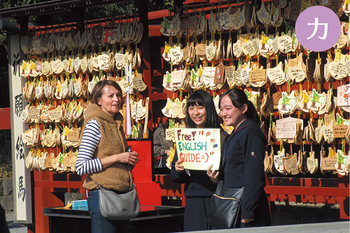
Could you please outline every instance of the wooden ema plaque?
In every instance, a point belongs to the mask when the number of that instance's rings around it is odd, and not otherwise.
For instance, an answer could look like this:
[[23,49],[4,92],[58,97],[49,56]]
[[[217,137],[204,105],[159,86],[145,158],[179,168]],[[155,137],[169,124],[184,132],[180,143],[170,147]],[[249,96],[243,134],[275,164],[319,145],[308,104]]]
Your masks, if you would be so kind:
[[332,156],[334,157],[326,157],[322,159],[322,169],[326,171],[331,171],[336,170],[335,165],[337,162],[337,156]]
[[259,70],[250,71],[249,74],[249,82],[251,83],[255,82],[266,81],[266,70],[264,69],[257,69]]
[[335,125],[337,126],[333,126],[333,130],[334,138],[343,138],[345,137],[349,127],[348,125]]

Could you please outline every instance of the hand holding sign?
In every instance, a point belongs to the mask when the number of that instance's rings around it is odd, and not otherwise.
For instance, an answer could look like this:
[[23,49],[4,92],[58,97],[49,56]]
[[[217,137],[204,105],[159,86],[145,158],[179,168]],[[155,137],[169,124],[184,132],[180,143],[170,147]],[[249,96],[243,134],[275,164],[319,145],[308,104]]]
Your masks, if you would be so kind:
[[215,170],[212,170],[213,165],[210,165],[207,169],[207,174],[211,180],[212,182],[217,183],[218,183],[218,180],[219,172]]
[[183,160],[179,160],[175,162],[175,170],[178,172],[183,172],[184,170]]

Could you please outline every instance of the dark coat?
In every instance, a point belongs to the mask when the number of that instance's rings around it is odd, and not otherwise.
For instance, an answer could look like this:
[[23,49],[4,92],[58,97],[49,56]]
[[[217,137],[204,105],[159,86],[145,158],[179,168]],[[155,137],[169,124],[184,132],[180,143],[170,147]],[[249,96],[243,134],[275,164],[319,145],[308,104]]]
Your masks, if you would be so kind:
[[254,219],[253,225],[270,225],[270,216],[266,194],[264,190],[265,184],[264,161],[266,141],[265,136],[257,125],[252,120],[247,119],[230,135],[226,139],[223,146],[221,177],[223,177],[224,185],[228,187],[240,187],[244,186],[244,195],[241,208],[241,219]]
[[165,132],[166,128],[162,123],[155,131],[153,137],[153,146],[154,156],[160,158],[161,162],[161,166],[159,167],[166,167],[166,163],[167,155],[165,152],[165,150],[170,150],[170,148],[174,146],[172,142],[167,140],[166,141],[166,137]]

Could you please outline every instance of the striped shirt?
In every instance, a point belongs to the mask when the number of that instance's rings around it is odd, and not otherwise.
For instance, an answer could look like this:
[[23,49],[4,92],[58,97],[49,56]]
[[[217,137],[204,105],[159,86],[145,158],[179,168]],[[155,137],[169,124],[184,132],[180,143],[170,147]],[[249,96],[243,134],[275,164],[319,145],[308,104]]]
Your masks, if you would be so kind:
[[100,142],[101,138],[101,134],[99,125],[96,120],[92,119],[86,124],[85,129],[83,133],[82,140],[79,149],[76,164],[76,170],[78,175],[92,174],[93,173],[102,171],[102,164],[99,158],[94,159],[93,156]]

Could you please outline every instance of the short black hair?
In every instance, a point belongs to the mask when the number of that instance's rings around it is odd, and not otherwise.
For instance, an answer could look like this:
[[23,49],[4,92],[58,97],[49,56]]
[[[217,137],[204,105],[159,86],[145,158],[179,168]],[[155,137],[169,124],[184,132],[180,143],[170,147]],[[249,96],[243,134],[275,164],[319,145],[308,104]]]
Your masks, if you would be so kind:
[[194,92],[193,92],[191,96],[187,99],[186,114],[185,123],[187,128],[197,128],[197,126],[190,117],[188,113],[188,108],[194,106],[194,105],[203,106],[206,110],[204,125],[205,128],[219,128],[220,126],[220,119],[216,111],[214,103],[212,98],[210,94],[207,92],[203,90],[198,90]]

